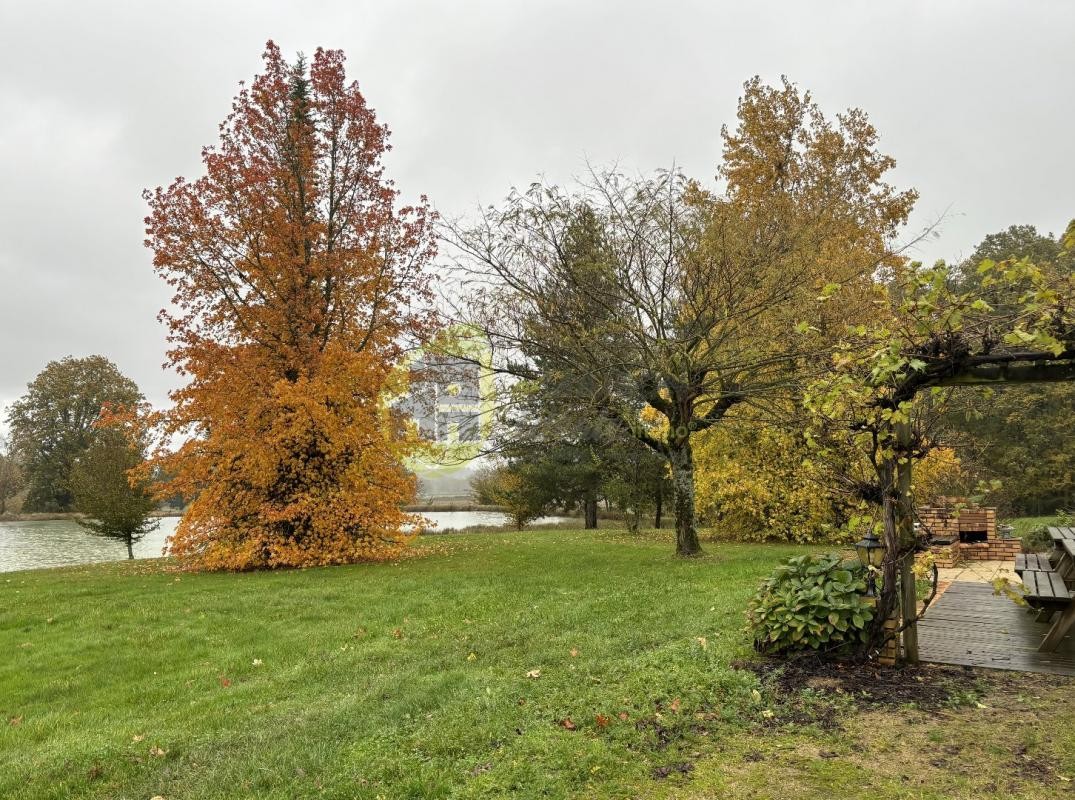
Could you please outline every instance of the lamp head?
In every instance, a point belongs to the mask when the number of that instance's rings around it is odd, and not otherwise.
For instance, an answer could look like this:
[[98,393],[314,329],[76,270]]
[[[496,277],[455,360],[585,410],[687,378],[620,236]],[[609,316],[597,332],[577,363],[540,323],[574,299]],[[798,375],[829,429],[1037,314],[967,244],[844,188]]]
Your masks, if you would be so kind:
[[871,567],[878,568],[883,564],[885,553],[885,548],[882,542],[876,537],[875,533],[871,530],[860,541],[855,544],[856,552],[860,562],[865,567]]

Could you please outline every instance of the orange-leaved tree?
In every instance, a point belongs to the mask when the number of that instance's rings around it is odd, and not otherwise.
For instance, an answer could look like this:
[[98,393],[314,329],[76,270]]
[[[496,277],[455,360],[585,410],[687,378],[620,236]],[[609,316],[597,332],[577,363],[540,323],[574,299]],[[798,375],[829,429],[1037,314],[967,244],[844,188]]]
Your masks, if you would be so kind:
[[434,323],[426,266],[436,253],[431,211],[424,196],[416,206],[400,207],[398,192],[382,171],[389,130],[378,122],[355,83],[346,82],[343,52],[318,49],[310,62],[288,63],[271,41],[264,52],[264,71],[240,90],[221,128],[219,145],[203,150],[204,176],[144,193],[149,206],[146,245],[153,251],[155,270],[174,288],[173,307],[160,313],[169,330],[169,361],[189,382],[171,395],[174,407],[155,416],[162,443],[184,442],[175,449],[162,446],[145,468],[170,478],[159,485],[160,496],[180,494],[193,499],[169,545],[191,569],[244,569],[333,564],[398,556],[416,519],[401,510],[416,488],[402,461],[420,444],[384,399],[398,389],[398,368],[409,340],[428,335]]

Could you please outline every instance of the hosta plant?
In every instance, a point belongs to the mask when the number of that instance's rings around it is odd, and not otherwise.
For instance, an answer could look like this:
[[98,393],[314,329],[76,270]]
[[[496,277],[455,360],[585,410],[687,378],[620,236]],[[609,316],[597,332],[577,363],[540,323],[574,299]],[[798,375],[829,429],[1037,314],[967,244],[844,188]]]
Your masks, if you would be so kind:
[[767,653],[780,653],[802,650],[832,651],[863,640],[865,628],[874,615],[873,601],[865,596],[866,583],[864,570],[858,562],[842,560],[837,554],[795,556],[779,566],[761,586],[749,605],[747,615],[757,650]]

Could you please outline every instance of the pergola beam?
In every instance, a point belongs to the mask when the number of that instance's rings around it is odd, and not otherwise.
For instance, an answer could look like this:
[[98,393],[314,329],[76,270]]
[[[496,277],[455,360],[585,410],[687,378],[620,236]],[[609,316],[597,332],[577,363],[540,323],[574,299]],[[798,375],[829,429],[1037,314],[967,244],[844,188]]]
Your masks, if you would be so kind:
[[966,368],[956,374],[936,381],[933,385],[948,386],[957,386],[1008,383],[1064,382],[1075,381],[1075,360],[1051,362],[981,365]]

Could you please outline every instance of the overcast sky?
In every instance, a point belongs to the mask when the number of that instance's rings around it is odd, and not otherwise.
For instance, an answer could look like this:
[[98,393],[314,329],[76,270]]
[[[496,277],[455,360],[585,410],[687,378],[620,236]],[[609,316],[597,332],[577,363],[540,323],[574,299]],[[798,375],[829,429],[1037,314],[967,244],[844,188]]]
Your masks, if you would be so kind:
[[917,256],[925,260],[965,256],[984,235],[1019,222],[1058,232],[1075,213],[1075,162],[1072,157],[1075,2],[994,2],[672,2],[492,0],[488,2],[225,2],[120,2],[0,0],[0,406],[16,397],[49,359],[104,353],[140,385],[153,403],[162,404],[175,379],[163,372],[164,335],[154,316],[168,298],[143,246],[141,189],[199,174],[199,148],[212,142],[239,82],[257,73],[264,42],[271,37],[289,54],[322,46],[346,50],[349,76],[358,80],[368,101],[394,132],[389,169],[407,198],[426,192],[441,211],[453,217],[502,198],[512,185],[525,185],[539,173],[560,181],[582,172],[587,160],[645,170],[677,164],[694,177],[712,178],[720,155],[720,124],[732,121],[742,83],[755,73],[774,83],[782,73],[811,91],[829,116],[851,105],[865,109],[881,134],[881,148],[899,160],[894,181],[922,193],[907,239],[947,211],[940,236],[920,246]]

